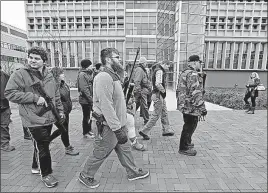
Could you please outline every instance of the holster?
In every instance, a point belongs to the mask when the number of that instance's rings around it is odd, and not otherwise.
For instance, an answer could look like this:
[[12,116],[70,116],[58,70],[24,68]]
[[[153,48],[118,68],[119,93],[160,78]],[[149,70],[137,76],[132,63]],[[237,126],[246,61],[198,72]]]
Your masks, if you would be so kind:
[[101,139],[102,139],[102,135],[104,127],[104,124],[103,123],[105,120],[104,116],[102,115],[97,114],[94,110],[92,113],[92,117],[93,117],[96,119],[96,123],[98,132],[97,136]]
[[44,107],[38,112],[35,114],[41,117],[47,112],[51,110],[49,107],[42,106]]

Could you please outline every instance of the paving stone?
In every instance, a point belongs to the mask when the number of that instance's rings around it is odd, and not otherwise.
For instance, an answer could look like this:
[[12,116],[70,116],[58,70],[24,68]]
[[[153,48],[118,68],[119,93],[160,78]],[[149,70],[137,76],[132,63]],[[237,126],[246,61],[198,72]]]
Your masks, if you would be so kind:
[[[91,189],[86,187],[78,181],[79,174],[82,170],[93,147],[93,140],[85,140],[82,135],[81,119],[82,113],[78,104],[78,108],[73,110],[70,116],[70,138],[71,144],[81,153],[77,156],[69,156],[64,154],[64,147],[59,137],[50,145],[52,159],[53,173],[59,180],[58,186],[54,188],[48,189],[40,179],[40,176],[31,174],[31,167],[33,151],[32,142],[23,139],[23,132],[17,109],[12,108],[12,120],[16,120],[10,125],[11,140],[11,144],[16,146],[16,150],[12,152],[1,152],[1,192],[118,192],[237,192],[267,192],[267,146],[262,145],[267,143],[267,130],[266,126],[267,111],[256,111],[256,114],[250,117],[242,111],[209,111],[207,118],[205,122],[199,122],[198,126],[193,136],[193,140],[197,152],[197,156],[191,157],[179,154],[178,150],[183,122],[181,113],[177,111],[168,112],[170,121],[175,133],[174,137],[162,137],[160,123],[159,121],[149,134],[151,138],[149,141],[143,141],[138,134],[138,140],[147,145],[148,151],[141,152],[133,150],[133,156],[138,167],[141,167],[150,171],[151,175],[147,178],[133,181],[128,181],[126,171],[121,165],[115,152],[113,151],[110,156],[106,159],[95,176],[96,180],[100,180],[100,186],[96,189]],[[142,125],[142,119],[137,116],[136,123],[137,128]]]

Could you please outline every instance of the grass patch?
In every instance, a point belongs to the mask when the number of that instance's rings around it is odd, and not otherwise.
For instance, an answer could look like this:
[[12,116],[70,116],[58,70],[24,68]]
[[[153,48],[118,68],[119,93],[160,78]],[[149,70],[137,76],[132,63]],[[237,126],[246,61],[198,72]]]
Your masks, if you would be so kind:
[[[246,90],[246,88],[243,89],[239,88],[224,88],[212,87],[208,87],[210,88],[206,88],[206,92],[204,97],[206,101],[226,107],[239,110],[243,109],[244,103],[244,97]],[[267,91],[259,91],[259,95],[256,99],[256,109],[262,110],[266,110],[267,108]],[[251,103],[250,98],[249,101]]]

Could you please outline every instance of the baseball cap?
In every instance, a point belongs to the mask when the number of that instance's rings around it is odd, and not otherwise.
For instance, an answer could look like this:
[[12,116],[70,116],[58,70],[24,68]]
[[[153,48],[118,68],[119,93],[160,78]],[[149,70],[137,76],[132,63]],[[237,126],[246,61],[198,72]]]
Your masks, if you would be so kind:
[[141,64],[147,63],[147,61],[145,57],[140,57],[139,62]]
[[188,62],[200,61],[200,59],[198,55],[193,55],[189,57]]

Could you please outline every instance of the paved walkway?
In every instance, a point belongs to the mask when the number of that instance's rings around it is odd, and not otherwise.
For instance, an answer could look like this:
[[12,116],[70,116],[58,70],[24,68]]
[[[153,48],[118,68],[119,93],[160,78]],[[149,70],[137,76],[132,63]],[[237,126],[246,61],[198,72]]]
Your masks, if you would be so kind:
[[[267,192],[267,111],[258,111],[253,115],[246,114],[242,111],[219,111],[209,110],[207,117],[205,122],[200,122],[196,131],[193,137],[193,141],[198,154],[194,157],[190,157],[179,154],[178,150],[180,135],[183,123],[181,113],[177,111],[169,111],[170,122],[176,134],[172,137],[162,137],[159,122],[154,128],[150,134],[151,138],[149,141],[140,141],[148,146],[148,151],[140,152],[133,150],[135,160],[138,166],[150,171],[151,175],[146,179],[129,182],[126,178],[126,172],[120,164],[114,151],[103,164],[95,177],[99,180],[101,185],[96,189],[88,189],[76,179],[82,169],[88,156],[88,152],[92,149],[92,140],[87,140],[82,137],[81,118],[82,113],[78,104],[74,104],[75,108],[70,115],[70,127],[71,132],[70,137],[72,145],[80,151],[80,156],[68,156],[64,154],[64,148],[60,139],[56,139],[51,145],[51,150],[54,174],[60,181],[57,187],[49,189],[44,186],[40,179],[40,176],[31,174],[31,164],[33,148],[31,141],[23,140],[23,133],[19,116],[16,108],[12,108],[11,140],[11,144],[16,146],[16,150],[12,152],[5,152],[1,151],[1,192],[45,192],[49,191],[56,192],[104,192],[147,192],[151,191],[156,192],[182,192]],[[137,129],[141,126],[141,118],[137,118]]]

